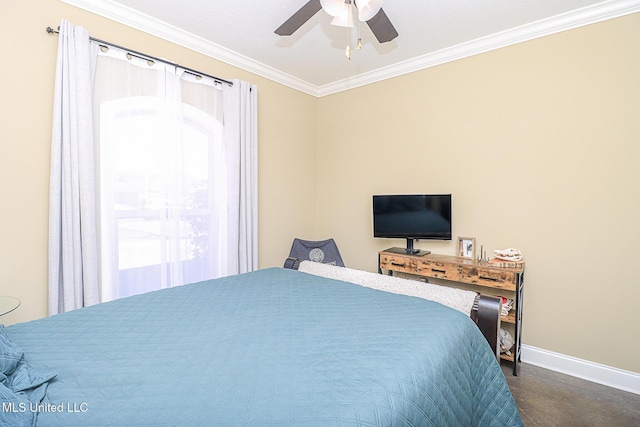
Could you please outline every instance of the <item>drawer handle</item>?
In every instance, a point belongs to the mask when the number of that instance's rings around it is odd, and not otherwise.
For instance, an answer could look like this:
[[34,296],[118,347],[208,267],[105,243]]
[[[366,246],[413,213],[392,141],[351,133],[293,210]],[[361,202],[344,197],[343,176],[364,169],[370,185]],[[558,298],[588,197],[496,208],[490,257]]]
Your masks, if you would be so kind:
[[390,263],[394,266],[403,267],[405,267],[405,263],[401,263],[393,262],[393,261]]
[[436,273],[446,274],[446,270],[434,269],[433,267],[431,270]]
[[499,279],[492,277],[483,276],[479,276],[479,279],[492,281],[495,282],[499,281]]

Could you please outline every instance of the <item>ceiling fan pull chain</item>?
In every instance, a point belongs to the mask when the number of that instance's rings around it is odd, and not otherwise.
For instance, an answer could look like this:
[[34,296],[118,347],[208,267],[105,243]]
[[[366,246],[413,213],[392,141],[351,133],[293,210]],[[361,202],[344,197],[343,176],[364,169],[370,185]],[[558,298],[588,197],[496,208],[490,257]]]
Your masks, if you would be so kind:
[[349,60],[351,59],[351,55],[350,38],[350,29],[349,27],[347,34],[347,44],[345,52],[346,55]]
[[[351,49],[350,45],[351,39],[351,28],[349,25],[347,28],[347,41],[346,52],[345,50],[346,55],[349,60],[351,59]],[[345,0],[345,5],[346,3],[348,8],[347,12],[348,16],[347,17],[347,22],[351,22],[352,15],[351,17],[352,12],[351,1],[349,0]]]

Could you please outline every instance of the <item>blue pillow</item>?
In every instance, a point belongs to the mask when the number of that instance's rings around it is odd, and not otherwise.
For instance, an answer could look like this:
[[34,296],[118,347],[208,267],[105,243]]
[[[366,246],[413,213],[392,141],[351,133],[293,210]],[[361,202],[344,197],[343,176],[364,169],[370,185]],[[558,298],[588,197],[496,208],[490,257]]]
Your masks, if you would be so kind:
[[0,410],[0,425],[5,426],[27,427],[34,426],[37,412],[31,409],[29,401],[23,398],[18,396],[5,386],[0,383],[0,401],[2,401],[2,410]]
[[4,326],[0,325],[0,373],[8,376],[13,373],[23,356],[23,351],[7,337]]
[[0,400],[3,406],[0,412],[0,426],[8,425],[15,426],[29,426],[34,425],[37,412],[33,411],[31,405],[33,403],[37,404],[41,402],[45,395],[48,382],[57,375],[50,372],[40,372],[32,368],[30,364],[26,361],[22,349],[10,340],[6,334],[4,327],[0,324]]

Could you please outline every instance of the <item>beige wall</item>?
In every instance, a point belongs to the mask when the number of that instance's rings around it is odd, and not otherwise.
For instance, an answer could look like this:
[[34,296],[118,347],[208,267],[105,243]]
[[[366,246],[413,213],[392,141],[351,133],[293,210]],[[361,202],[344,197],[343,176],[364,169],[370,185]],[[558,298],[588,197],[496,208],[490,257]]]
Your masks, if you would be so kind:
[[54,77],[58,38],[44,32],[47,26],[57,27],[62,18],[88,29],[93,36],[152,55],[164,57],[193,68],[228,79],[239,78],[258,85],[259,101],[259,258],[261,267],[282,265],[295,235],[312,235],[314,231],[315,142],[317,100],[313,97],[143,33],[54,0],[9,0],[0,2],[0,15],[6,18],[0,28],[0,39],[4,41],[5,50],[0,75],[0,91],[2,98],[0,105],[0,193],[3,199],[0,217],[0,295],[12,295],[21,299],[22,305],[18,310],[0,319],[2,323],[8,324],[47,316],[47,256],[49,163]]
[[[48,174],[53,84],[57,38],[44,33],[45,26],[57,26],[61,17],[89,29],[92,35],[226,78],[240,78],[259,85],[260,267],[280,265],[294,236],[335,237],[348,266],[375,271],[377,251],[403,242],[371,238],[371,195],[376,193],[451,192],[454,198],[454,236],[472,236],[489,251],[513,245],[523,250],[527,260],[524,344],[640,373],[640,344],[636,338],[640,284],[633,271],[635,243],[640,240],[640,226],[635,214],[640,207],[639,181],[640,105],[640,18],[638,14],[558,34],[324,98],[317,99],[220,62],[54,0],[11,0],[0,3],[0,16],[9,17],[0,28],[6,51],[0,73],[2,100],[0,104],[0,190],[4,200],[0,215],[0,294],[16,295],[24,302],[19,310],[0,319],[6,324],[46,316]],[[418,246],[449,255],[455,252],[454,242],[420,242]]]
[[[404,241],[372,238],[371,195],[385,193],[453,193],[453,234],[474,237],[487,251],[507,247],[521,248],[527,261],[523,333],[524,344],[640,373],[640,342],[638,338],[640,281],[634,269],[640,232],[640,193],[637,188],[640,182],[640,13],[506,48],[320,99],[318,112],[317,183],[317,234],[335,237],[348,266],[375,271],[378,251],[391,246],[404,246]],[[455,254],[455,242],[420,242],[418,246],[438,253]]]

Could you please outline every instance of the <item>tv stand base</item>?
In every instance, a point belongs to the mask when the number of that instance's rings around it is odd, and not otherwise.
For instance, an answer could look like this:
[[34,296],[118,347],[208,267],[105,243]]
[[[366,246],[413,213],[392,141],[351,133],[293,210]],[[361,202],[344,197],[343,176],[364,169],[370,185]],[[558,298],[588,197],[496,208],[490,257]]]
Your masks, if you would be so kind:
[[431,252],[427,250],[415,249],[411,249],[396,247],[391,248],[387,249],[383,252],[388,252],[406,255],[423,256],[431,253]]

